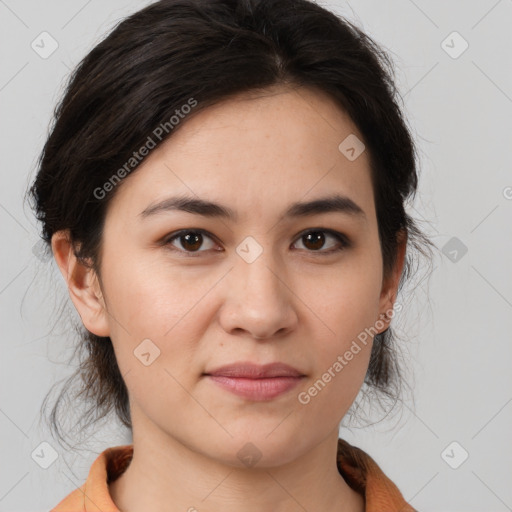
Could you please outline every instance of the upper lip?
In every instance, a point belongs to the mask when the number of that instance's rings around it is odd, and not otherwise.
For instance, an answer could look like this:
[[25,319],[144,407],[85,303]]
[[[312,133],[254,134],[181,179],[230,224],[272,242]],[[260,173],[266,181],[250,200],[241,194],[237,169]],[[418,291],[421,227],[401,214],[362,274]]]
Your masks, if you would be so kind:
[[261,365],[249,362],[236,362],[236,363],[225,365],[209,371],[205,372],[205,375],[251,378],[255,379],[260,378],[283,377],[301,377],[305,375],[297,369],[284,363],[277,362]]

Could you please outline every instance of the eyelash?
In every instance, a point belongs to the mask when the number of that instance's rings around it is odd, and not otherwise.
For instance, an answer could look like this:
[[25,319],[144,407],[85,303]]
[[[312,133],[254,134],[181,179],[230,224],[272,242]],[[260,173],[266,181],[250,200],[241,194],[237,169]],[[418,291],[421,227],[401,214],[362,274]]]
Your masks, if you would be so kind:
[[[309,233],[326,233],[336,239],[341,245],[340,247],[324,251],[320,250],[316,251],[312,250],[306,250],[306,252],[313,254],[326,256],[332,254],[340,252],[350,247],[351,243],[347,236],[334,230],[321,228],[313,228],[306,231],[303,231],[296,239],[295,243]],[[184,229],[171,234],[163,240],[163,245],[168,246],[171,250],[181,252],[186,254],[186,257],[197,257],[202,253],[208,251],[188,251],[173,247],[172,242],[189,233],[205,235],[215,241],[215,237],[208,232],[202,229]]]

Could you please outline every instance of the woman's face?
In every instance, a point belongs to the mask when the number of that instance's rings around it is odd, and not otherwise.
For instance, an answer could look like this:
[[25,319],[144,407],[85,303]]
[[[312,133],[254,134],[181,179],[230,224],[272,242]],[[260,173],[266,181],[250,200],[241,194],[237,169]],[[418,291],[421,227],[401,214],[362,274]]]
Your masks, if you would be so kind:
[[[108,209],[104,230],[101,267],[101,287],[107,312],[86,326],[94,332],[111,337],[121,372],[129,392],[134,433],[169,437],[203,455],[238,466],[241,448],[258,453],[260,467],[286,463],[333,434],[358,393],[367,370],[373,333],[386,329],[378,315],[393,306],[395,289],[385,287],[368,156],[354,141],[363,139],[353,123],[330,99],[310,89],[274,89],[264,96],[234,98],[192,116],[163,144],[148,154],[141,166],[118,187]],[[301,371],[302,379],[277,379],[278,386],[261,389],[254,380],[245,380],[248,395],[241,395],[227,389],[206,374],[219,367],[237,362],[284,363]],[[218,204],[201,208],[203,214],[171,207],[175,197]],[[316,208],[299,205],[339,196],[338,208]],[[241,379],[226,379],[242,387]]]

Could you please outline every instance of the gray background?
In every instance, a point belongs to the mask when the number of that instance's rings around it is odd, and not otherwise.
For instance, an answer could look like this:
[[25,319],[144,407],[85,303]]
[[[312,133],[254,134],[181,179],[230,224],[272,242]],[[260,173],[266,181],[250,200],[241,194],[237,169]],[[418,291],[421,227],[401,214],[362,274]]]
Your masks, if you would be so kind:
[[[350,19],[390,51],[397,68],[397,79],[421,157],[420,193],[408,210],[438,245],[431,280],[418,279],[412,297],[404,293],[398,300],[407,306],[393,321],[407,340],[404,346],[412,371],[415,402],[405,402],[399,414],[366,428],[341,429],[341,436],[369,452],[417,510],[429,511],[512,511],[512,444],[509,433],[512,422],[512,377],[511,366],[512,298],[511,259],[512,177],[509,153],[512,131],[512,1],[370,0],[320,3]],[[70,374],[71,336],[60,323],[51,331],[66,289],[55,268],[38,249],[38,228],[29,208],[23,205],[23,193],[33,176],[54,106],[69,72],[118,20],[150,2],[119,0],[50,0],[0,0],[0,53],[1,162],[0,219],[1,232],[0,319],[2,345],[0,403],[1,454],[0,511],[48,510],[84,481],[93,460],[106,447],[131,441],[119,424],[109,421],[87,439],[76,453],[63,450],[39,423],[39,405],[52,384]],[[59,45],[53,54],[43,59],[30,45],[46,30]],[[51,453],[48,442],[59,457],[45,470],[34,453]],[[465,40],[470,46],[459,55]],[[52,49],[48,38],[44,48]]]

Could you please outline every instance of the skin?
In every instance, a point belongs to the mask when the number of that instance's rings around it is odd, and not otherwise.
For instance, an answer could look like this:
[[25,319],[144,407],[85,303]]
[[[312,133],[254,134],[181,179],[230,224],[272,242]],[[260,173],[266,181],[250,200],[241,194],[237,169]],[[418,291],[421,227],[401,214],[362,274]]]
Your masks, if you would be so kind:
[[[53,253],[68,285],[70,296],[86,328],[99,336],[110,336],[122,375],[129,391],[133,428],[134,457],[127,471],[109,486],[114,503],[124,512],[157,511],[255,511],[343,510],[353,512],[364,510],[363,498],[349,487],[337,469],[335,459],[339,425],[363,383],[371,352],[371,340],[306,406],[298,401],[298,393],[311,387],[365,329],[375,325],[381,314],[393,308],[405,254],[405,241],[400,244],[395,272],[384,279],[367,151],[351,162],[337,148],[350,133],[364,140],[350,119],[331,99],[315,89],[277,87],[256,95],[236,96],[187,119],[167,141],[152,151],[138,169],[119,185],[108,208],[103,236],[100,277],[75,259],[65,230],[55,234],[52,240]],[[285,362],[307,374],[298,387],[269,401],[251,401],[229,393],[202,375],[207,370],[236,361]],[[151,204],[181,193],[221,203],[238,212],[237,222],[179,211],[168,211],[142,218],[139,214]],[[336,192],[348,196],[366,212],[362,219],[336,211],[287,220],[278,218],[292,202],[313,200]],[[327,233],[317,246],[305,240],[302,232],[315,228],[330,229],[345,234],[352,244],[336,253],[324,254],[341,244]],[[197,246],[178,238],[164,246],[159,241],[181,229],[202,229],[208,232]],[[146,367],[133,352],[148,337],[160,349],[160,356]],[[249,264],[235,250],[248,235],[255,239],[264,252]],[[254,444],[262,456],[255,466],[247,467],[236,454],[248,441]],[[381,323],[378,333],[389,327],[389,319]]]

